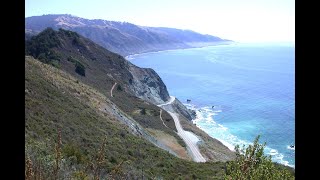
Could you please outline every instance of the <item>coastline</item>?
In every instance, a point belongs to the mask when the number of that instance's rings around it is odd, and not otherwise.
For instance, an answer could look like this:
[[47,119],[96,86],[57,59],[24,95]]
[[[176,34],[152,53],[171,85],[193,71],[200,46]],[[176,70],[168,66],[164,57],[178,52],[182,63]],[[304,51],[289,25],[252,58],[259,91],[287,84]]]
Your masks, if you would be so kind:
[[150,54],[155,53],[171,51],[179,50],[192,49],[198,49],[207,47],[223,45],[230,45],[235,43],[239,43],[238,42],[230,41],[227,41],[223,42],[216,42],[216,43],[214,42],[209,45],[197,46],[183,48],[171,49],[162,50],[152,51],[142,52],[140,53],[130,54],[123,57],[127,60],[133,59],[135,55],[136,56],[146,54]]
[[[191,109],[196,111],[197,113],[197,117],[191,121],[198,127],[198,128],[202,130],[206,133],[211,137],[216,139],[219,141],[229,149],[234,152],[235,152],[235,145],[232,145],[234,144],[228,142],[225,140],[218,137],[215,137],[208,132],[207,131],[207,130],[201,127],[197,122],[201,120],[206,119],[208,122],[208,119],[203,117],[200,113],[199,115],[199,109],[195,108],[193,105],[183,104],[189,109]],[[277,150],[267,146],[265,148],[265,154],[266,156],[271,155],[273,156],[272,162],[274,162],[293,168],[295,168],[295,164],[290,164],[289,161],[283,159],[284,157],[284,155]],[[249,141],[238,139],[243,142],[242,145],[244,145],[246,146],[250,144],[252,145],[252,142],[247,142]],[[214,113],[210,115],[210,116],[212,115],[211,120],[214,121],[213,116],[215,115]],[[227,128],[219,124],[216,125],[223,128]],[[241,143],[239,144],[240,146],[241,144]]]
[[[295,168],[295,163],[291,164],[291,162],[289,163],[284,155],[285,155],[281,149],[274,149],[270,147],[266,147],[267,151],[266,150],[265,155],[272,155],[273,157],[273,162],[277,162],[283,165],[290,167]],[[218,134],[219,137],[212,136],[204,129],[200,127],[198,123],[196,123],[196,126],[210,136],[216,139],[229,149],[232,151],[234,151],[234,143],[239,144],[243,143],[247,145],[252,141],[248,140],[240,139],[236,138],[235,143],[232,139],[226,138],[226,140],[221,139],[221,137],[223,138],[224,136],[221,136]],[[140,54],[145,54],[147,55],[152,53],[156,53],[164,51],[172,51],[188,49],[195,49],[209,47],[220,45],[225,45],[227,44],[215,44],[217,45],[213,45],[198,47],[193,47],[187,48],[173,49],[163,50],[150,52],[140,53],[135,54],[126,56],[126,58],[130,58],[128,60],[136,58],[135,56],[142,55]],[[220,127],[218,123],[217,126],[219,126],[218,129],[226,129],[228,128],[222,127]],[[227,45],[231,45],[236,43],[238,42],[228,43]],[[183,102],[184,106],[186,106],[188,108],[190,104],[184,104]],[[230,134],[229,132],[227,135]],[[138,59],[140,58],[138,57],[137,57]],[[196,122],[195,120],[194,124]],[[289,149],[292,150],[294,149]]]
[[[220,142],[230,150],[234,152],[235,152],[235,146],[228,142],[220,138],[216,137],[214,137],[207,132],[207,130],[206,130],[197,124],[197,120],[198,122],[200,118],[195,118],[197,119],[192,120],[192,124],[193,122],[197,127],[203,131],[211,137],[214,138]],[[271,161],[274,162],[279,163],[279,164],[290,167],[295,169],[295,164],[293,165],[288,163],[290,162],[287,161],[282,159],[283,157],[283,156],[280,152],[280,157],[282,157],[280,162],[273,160]],[[265,149],[269,149],[270,152],[268,153],[265,152],[265,154],[266,156],[271,155],[277,155],[279,154],[278,150],[270,148],[271,147],[266,146]],[[252,144],[250,141],[249,144]]]

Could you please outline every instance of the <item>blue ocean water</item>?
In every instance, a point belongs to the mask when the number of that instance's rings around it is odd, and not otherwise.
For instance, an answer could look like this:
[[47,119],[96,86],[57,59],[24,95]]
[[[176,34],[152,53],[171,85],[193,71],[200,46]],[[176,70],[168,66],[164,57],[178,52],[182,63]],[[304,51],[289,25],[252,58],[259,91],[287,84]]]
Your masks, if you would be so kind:
[[[194,122],[199,127],[205,131],[211,136],[221,141],[231,149],[237,144],[241,145],[243,144],[247,145],[252,142],[259,133],[261,135],[260,142],[266,142],[267,146],[264,153],[272,155],[272,160],[294,167],[295,163],[295,149],[289,146],[295,143],[295,51],[294,44],[257,44],[233,43],[235,44],[212,46],[208,47],[166,51],[151,53],[140,54],[127,57],[127,59],[136,65],[143,67],[153,68],[160,76],[166,85],[170,94],[176,97],[187,106],[196,110],[198,118]],[[190,103],[185,102],[188,99],[192,99]]]

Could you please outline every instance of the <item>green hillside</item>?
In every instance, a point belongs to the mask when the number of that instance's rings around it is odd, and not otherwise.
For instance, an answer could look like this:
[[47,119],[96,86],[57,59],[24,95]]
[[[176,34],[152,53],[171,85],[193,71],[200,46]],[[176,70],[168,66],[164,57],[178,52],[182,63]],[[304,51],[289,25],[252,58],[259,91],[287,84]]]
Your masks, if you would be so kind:
[[[26,118],[25,129],[26,131],[25,136],[26,160],[30,159],[32,164],[32,169],[39,177],[39,171],[46,180],[54,177],[57,158],[57,151],[54,147],[58,144],[58,131],[61,130],[61,151],[61,155],[58,159],[59,164],[58,175],[60,179],[87,177],[92,178],[95,172],[99,172],[100,176],[105,178],[113,174],[113,176],[129,177],[131,179],[141,179],[142,176],[149,178],[156,177],[166,179],[186,179],[194,177],[202,179],[209,179],[222,178],[224,173],[224,163],[216,162],[196,163],[191,161],[180,159],[159,148],[142,138],[136,135],[126,126],[121,123],[111,115],[98,110],[99,102],[107,107],[111,107],[112,103],[105,96],[95,89],[78,81],[77,79],[66,73],[52,66],[43,63],[30,57],[26,56],[25,65],[26,72],[25,81],[25,108]],[[104,141],[106,137],[105,146],[103,151],[99,151]],[[100,161],[96,162],[99,155],[101,155]]]

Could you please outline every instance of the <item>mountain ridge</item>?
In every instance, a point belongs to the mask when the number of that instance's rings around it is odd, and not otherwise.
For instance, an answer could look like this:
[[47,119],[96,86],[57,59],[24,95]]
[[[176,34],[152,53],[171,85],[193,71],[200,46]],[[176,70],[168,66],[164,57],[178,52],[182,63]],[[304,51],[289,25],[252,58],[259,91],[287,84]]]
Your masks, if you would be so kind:
[[25,18],[26,30],[26,34],[30,34],[27,32],[39,32],[48,27],[55,29],[61,28],[77,32],[81,35],[88,38],[107,49],[124,56],[140,53],[151,52],[163,50],[188,48],[205,46],[231,42],[230,40],[222,39],[218,37],[206,34],[202,34],[189,30],[183,30],[174,28],[141,26],[126,22],[115,21],[111,21],[100,19],[87,19],[67,14],[51,14],[53,15],[33,16]]

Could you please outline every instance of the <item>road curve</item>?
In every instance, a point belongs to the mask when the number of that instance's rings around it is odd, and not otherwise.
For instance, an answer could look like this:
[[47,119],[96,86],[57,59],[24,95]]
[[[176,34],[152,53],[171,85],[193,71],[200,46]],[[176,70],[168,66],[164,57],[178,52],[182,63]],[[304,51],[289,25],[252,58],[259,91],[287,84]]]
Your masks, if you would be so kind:
[[112,97],[114,97],[112,93],[114,88],[115,88],[115,87],[117,83],[116,81],[115,83],[112,87],[110,91],[111,98]]
[[[168,111],[167,111],[171,116],[174,120],[176,128],[178,132],[177,134],[183,139],[190,151],[193,157],[193,160],[196,162],[207,162],[201,154],[195,142],[194,144],[188,136],[187,136],[185,132],[181,126],[179,119],[176,113]],[[158,105],[159,107],[171,104],[175,99],[175,97],[171,96],[168,102],[163,104]]]
[[175,98],[174,96],[170,96],[170,98],[166,103],[158,105],[156,106],[160,106],[159,107],[171,104],[174,102]]

